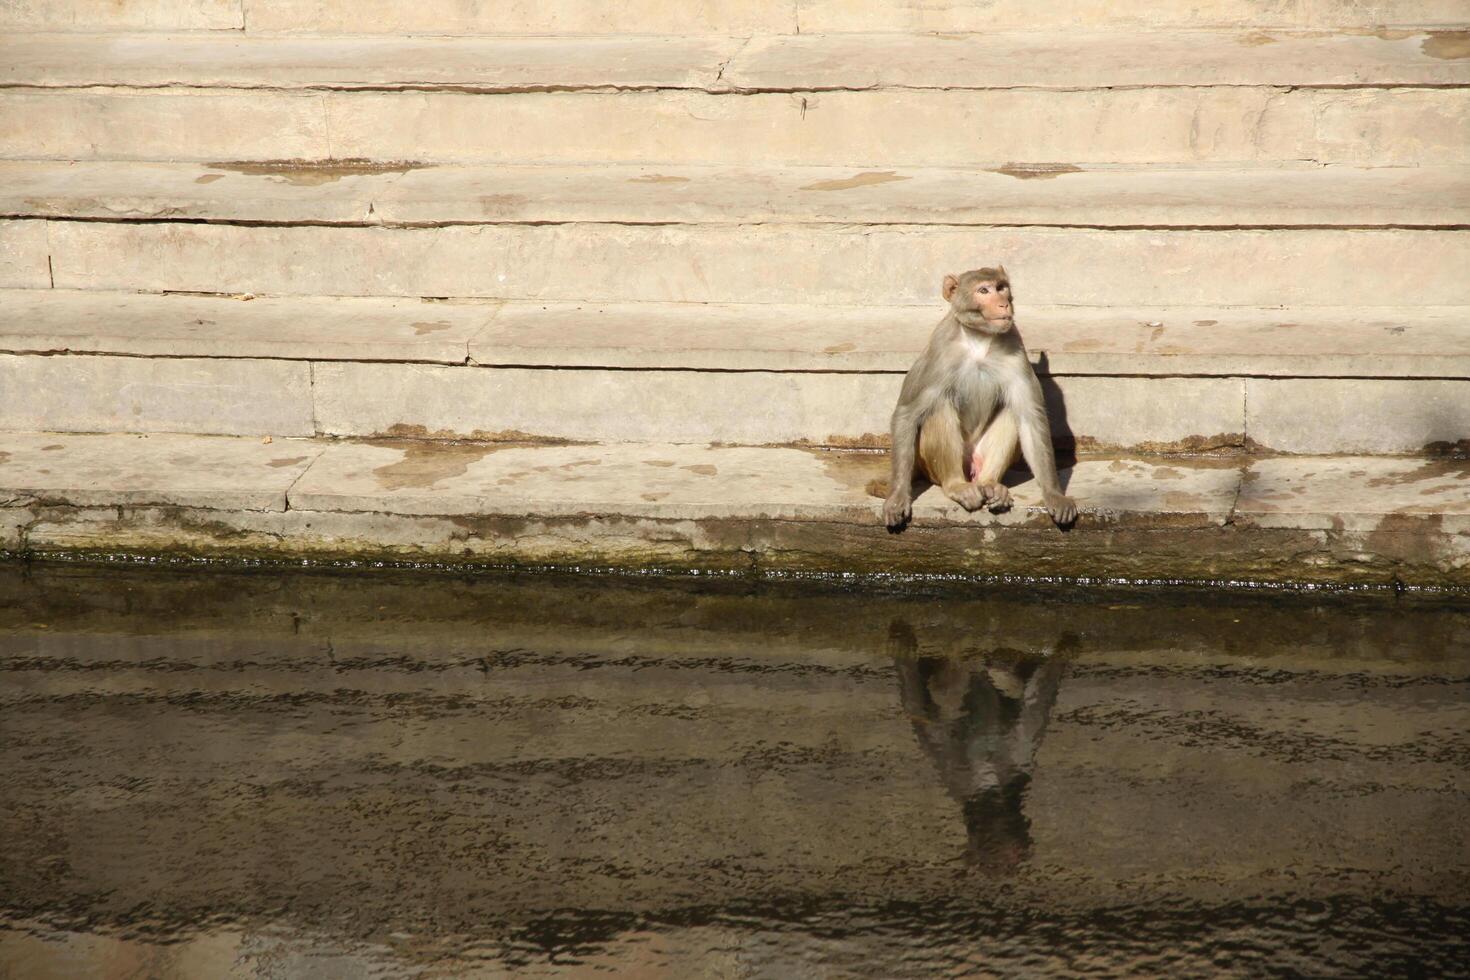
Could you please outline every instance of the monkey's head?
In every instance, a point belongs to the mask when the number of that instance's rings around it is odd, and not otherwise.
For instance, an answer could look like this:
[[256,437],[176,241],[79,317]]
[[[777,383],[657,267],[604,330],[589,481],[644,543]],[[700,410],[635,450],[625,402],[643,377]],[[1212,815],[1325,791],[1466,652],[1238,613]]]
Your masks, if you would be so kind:
[[950,303],[954,314],[963,327],[989,334],[1000,334],[1009,331],[1014,325],[1012,299],[1008,276],[1003,266],[992,268],[988,267],[953,275],[945,275],[942,287],[943,298]]

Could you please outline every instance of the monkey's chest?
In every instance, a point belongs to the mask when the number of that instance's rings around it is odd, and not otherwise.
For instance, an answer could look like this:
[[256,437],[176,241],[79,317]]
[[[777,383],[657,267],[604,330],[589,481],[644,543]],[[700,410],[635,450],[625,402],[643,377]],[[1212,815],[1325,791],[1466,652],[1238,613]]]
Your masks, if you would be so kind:
[[964,428],[968,431],[972,431],[988,422],[999,406],[1001,394],[1001,385],[995,374],[980,365],[971,363],[956,372],[950,386],[950,396]]

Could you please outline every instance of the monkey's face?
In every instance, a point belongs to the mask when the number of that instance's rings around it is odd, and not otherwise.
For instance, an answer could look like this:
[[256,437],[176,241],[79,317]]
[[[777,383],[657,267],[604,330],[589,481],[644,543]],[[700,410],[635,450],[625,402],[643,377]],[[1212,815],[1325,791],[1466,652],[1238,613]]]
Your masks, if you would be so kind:
[[947,276],[944,282],[943,295],[950,302],[958,320],[967,328],[990,334],[1003,334],[1014,327],[1014,312],[1009,281],[1002,266],[996,270],[988,268],[965,273],[959,277]]

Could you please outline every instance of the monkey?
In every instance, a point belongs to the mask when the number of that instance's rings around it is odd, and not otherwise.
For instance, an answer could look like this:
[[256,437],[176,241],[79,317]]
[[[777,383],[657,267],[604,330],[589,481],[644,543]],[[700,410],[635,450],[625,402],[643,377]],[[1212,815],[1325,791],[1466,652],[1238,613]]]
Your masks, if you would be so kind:
[[936,327],[927,346],[906,375],[891,421],[891,476],[886,488],[879,483],[870,488],[886,496],[882,517],[890,531],[900,531],[910,519],[915,475],[920,475],[970,512],[987,506],[993,513],[1010,508],[1013,499],[1000,479],[1015,460],[1018,447],[1041,487],[1045,509],[1060,527],[1076,520],[1076,502],[1061,491],[1041,387],[1015,328],[1010,280],[1003,266],[983,268],[943,277],[941,294],[951,307]]

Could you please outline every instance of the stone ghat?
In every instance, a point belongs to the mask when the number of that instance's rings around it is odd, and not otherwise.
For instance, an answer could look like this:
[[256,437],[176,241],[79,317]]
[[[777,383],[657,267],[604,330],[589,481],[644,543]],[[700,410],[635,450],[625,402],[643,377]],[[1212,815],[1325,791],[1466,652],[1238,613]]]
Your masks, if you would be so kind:
[[1075,527],[1062,532],[1042,513],[1033,481],[1012,475],[1017,506],[1007,514],[967,514],[932,489],[917,498],[914,523],[900,535],[885,531],[867,485],[885,471],[884,455],[830,450],[649,444],[567,445],[239,438],[181,435],[7,433],[0,449],[0,548],[13,557],[155,557],[282,561],[439,563],[769,576],[808,574],[849,576],[992,577],[1348,586],[1460,591],[1470,588],[1470,461],[1340,456],[1083,458],[1063,473],[1083,512]]

